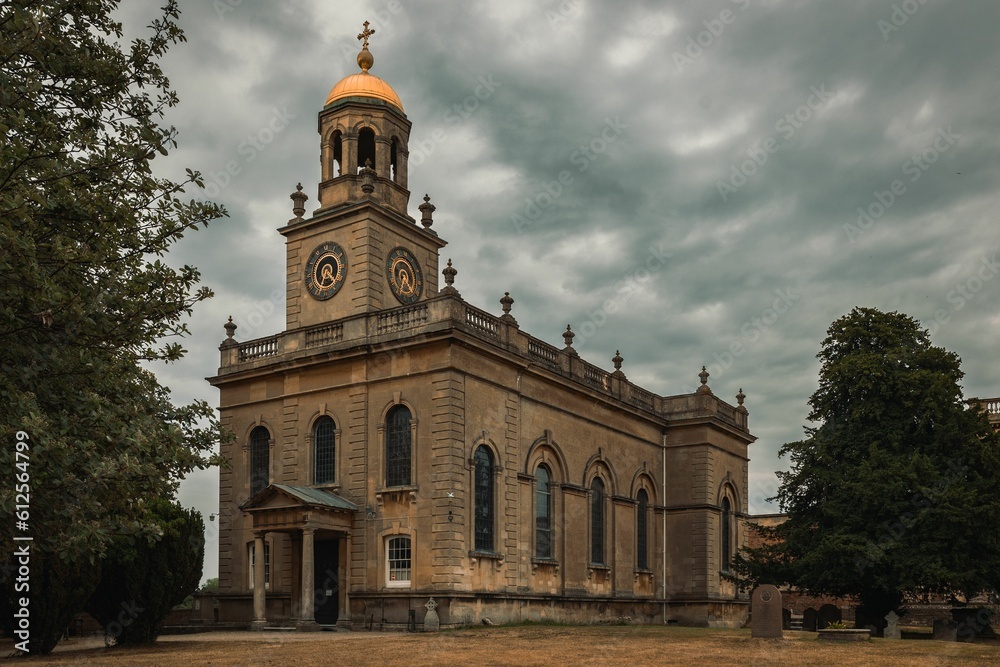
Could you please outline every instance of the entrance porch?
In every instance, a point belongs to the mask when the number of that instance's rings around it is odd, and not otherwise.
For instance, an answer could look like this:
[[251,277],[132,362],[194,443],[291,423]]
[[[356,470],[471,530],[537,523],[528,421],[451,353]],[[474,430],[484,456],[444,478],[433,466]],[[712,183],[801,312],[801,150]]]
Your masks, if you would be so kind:
[[350,606],[346,574],[350,550],[350,538],[353,518],[358,506],[334,494],[320,489],[279,484],[272,484],[242,505],[240,509],[251,517],[254,537],[253,580],[253,619],[250,630],[263,630],[268,624],[266,613],[267,605],[265,579],[265,539],[268,533],[279,532],[291,535],[293,556],[290,563],[272,562],[271,567],[292,566],[294,584],[291,601],[291,615],[297,630],[307,631],[318,630],[323,626],[349,626]]

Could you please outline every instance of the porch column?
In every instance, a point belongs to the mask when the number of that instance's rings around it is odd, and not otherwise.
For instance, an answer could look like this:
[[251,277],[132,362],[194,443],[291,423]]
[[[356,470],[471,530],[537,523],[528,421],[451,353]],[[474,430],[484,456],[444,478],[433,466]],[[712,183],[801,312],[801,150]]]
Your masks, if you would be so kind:
[[350,598],[349,593],[350,585],[351,569],[350,565],[351,551],[351,533],[347,532],[341,542],[341,550],[339,556],[339,568],[342,575],[339,576],[339,590],[341,598],[339,602],[338,627],[351,628]]
[[301,609],[300,618],[296,626],[297,630],[318,630],[319,626],[315,621],[315,592],[314,535],[315,530],[311,528],[304,528],[302,532],[301,592],[300,599]]
[[250,629],[254,631],[259,631],[264,629],[266,625],[265,569],[265,552],[264,545],[265,533],[261,531],[255,531],[253,580],[254,584],[253,596],[254,604],[254,617]]

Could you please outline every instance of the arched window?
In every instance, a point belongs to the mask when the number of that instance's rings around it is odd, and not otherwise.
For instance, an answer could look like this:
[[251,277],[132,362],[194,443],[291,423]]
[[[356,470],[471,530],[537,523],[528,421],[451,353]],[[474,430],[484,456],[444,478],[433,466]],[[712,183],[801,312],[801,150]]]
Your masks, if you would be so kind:
[[731,504],[728,497],[724,497],[722,501],[721,530],[722,570],[727,573],[730,570],[732,558],[732,527]]
[[411,484],[411,415],[409,409],[402,405],[397,405],[390,410],[386,419],[386,485],[390,487],[395,486],[403,486]]
[[335,482],[335,422],[328,416],[322,416],[315,424],[313,434],[314,456],[314,484],[323,484]]
[[553,514],[552,495],[550,484],[551,477],[547,467],[542,463],[536,470],[535,525],[535,557],[541,559],[553,559],[552,528],[552,518]]
[[370,159],[372,168],[376,168],[375,141],[375,136],[373,130],[365,128],[359,131],[358,140],[358,169],[359,171],[366,166],[366,161]]
[[648,495],[645,489],[640,489],[637,494],[636,498],[637,502],[636,551],[636,568],[642,570],[649,569],[648,552],[648,518],[647,514],[648,506]]
[[493,551],[494,547],[494,468],[492,455],[486,446],[479,446],[474,455],[475,468],[474,475],[474,499],[475,533],[474,548],[478,551]]
[[342,173],[343,160],[342,137],[340,130],[334,132],[332,139],[332,153],[331,178],[339,177]]
[[266,488],[269,483],[269,466],[270,434],[265,426],[257,426],[252,430],[249,438],[250,460],[250,496],[255,495]]
[[394,182],[398,183],[399,168],[398,167],[398,139],[394,136],[391,141],[390,152],[390,179]]
[[597,564],[605,564],[605,519],[604,502],[605,488],[601,478],[595,478],[592,483],[591,490],[591,562]]

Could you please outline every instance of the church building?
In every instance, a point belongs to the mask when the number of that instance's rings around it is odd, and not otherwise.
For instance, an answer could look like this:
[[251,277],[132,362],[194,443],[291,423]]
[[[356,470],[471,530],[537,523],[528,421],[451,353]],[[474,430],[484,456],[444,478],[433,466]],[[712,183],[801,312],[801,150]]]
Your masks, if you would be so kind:
[[242,342],[230,317],[218,372],[209,382],[220,390],[221,424],[236,435],[221,451],[231,464],[220,471],[219,621],[259,629],[269,626],[422,629],[440,626],[528,621],[668,623],[737,627],[746,619],[748,601],[723,576],[746,537],[749,429],[742,390],[734,406],[713,395],[703,366],[696,393],[660,396],[629,382],[617,351],[610,372],[579,357],[570,326],[552,322],[564,341],[559,347],[522,331],[512,313],[514,299],[504,292],[499,316],[464,301],[455,285],[457,269],[439,254],[446,243],[433,226],[434,205],[424,196],[417,219],[410,217],[407,156],[411,125],[397,92],[373,74],[366,22],[358,71],[335,84],[319,114],[321,170],[317,207],[308,216],[301,184],[292,195],[294,217],[279,229],[286,246],[286,325],[279,334]]

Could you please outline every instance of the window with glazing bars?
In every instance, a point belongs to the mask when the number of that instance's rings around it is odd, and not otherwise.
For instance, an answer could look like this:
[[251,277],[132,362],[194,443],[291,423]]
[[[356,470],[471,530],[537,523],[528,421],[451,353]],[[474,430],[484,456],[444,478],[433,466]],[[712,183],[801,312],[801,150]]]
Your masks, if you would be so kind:
[[269,448],[270,434],[264,426],[258,426],[250,433],[250,496],[254,495],[265,489],[269,483]]
[[393,586],[408,585],[411,579],[411,543],[409,537],[391,537],[387,543],[387,553],[388,585]]
[[724,497],[722,503],[721,534],[722,562],[722,569],[726,572],[730,571],[731,561],[731,533],[732,529],[731,508],[731,504],[728,497]]
[[409,409],[402,405],[392,408],[387,416],[386,431],[386,486],[403,486],[411,484],[411,415]]
[[552,494],[550,486],[550,475],[546,465],[539,465],[536,471],[535,530],[535,557],[542,559],[551,559],[553,554],[552,547]]
[[604,485],[601,479],[595,478],[592,483],[591,490],[591,562],[597,564],[605,564],[605,527],[604,494]]
[[474,495],[475,505],[475,551],[493,551],[494,547],[494,473],[493,458],[488,448],[484,446],[479,446],[474,456],[475,466],[475,491]]
[[317,421],[314,427],[313,437],[314,453],[314,484],[320,484],[331,483],[335,481],[335,422],[328,416],[324,416]]
[[648,493],[643,489],[639,489],[637,496],[637,511],[636,544],[636,565],[637,569],[645,570],[648,569],[648,519],[647,515],[648,501]]

